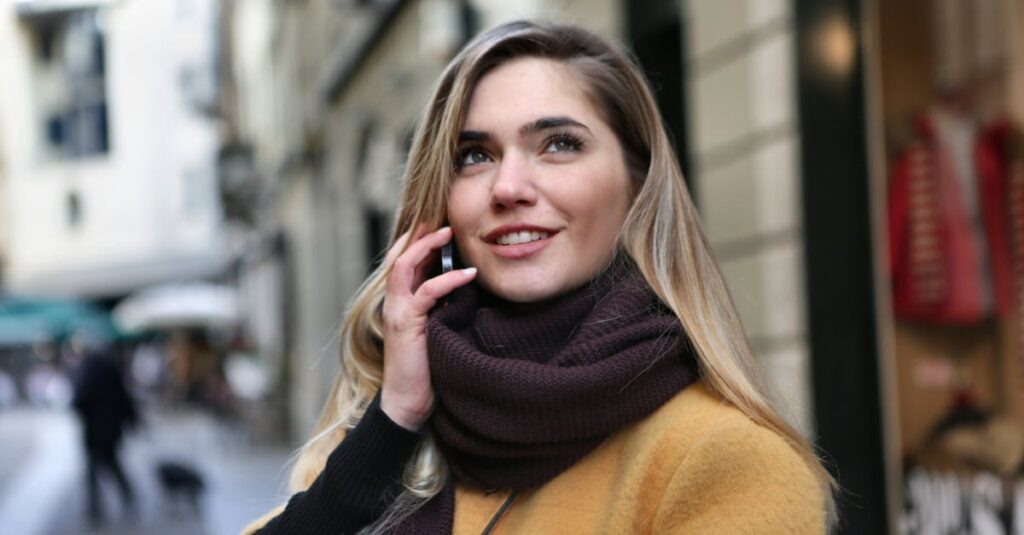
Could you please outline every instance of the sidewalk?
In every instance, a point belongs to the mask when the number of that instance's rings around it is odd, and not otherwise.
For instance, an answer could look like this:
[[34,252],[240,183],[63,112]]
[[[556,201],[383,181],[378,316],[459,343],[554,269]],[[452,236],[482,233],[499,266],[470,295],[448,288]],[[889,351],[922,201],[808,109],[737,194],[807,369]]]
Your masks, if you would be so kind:
[[4,457],[4,477],[0,487],[0,525],[5,533],[32,535],[43,532],[50,519],[68,510],[61,505],[61,496],[76,478],[81,462],[77,449],[79,442],[77,425],[70,413],[44,409],[16,408],[0,411],[0,436],[16,445]]
[[[103,481],[103,502],[108,524],[93,528],[87,521],[84,464],[81,458],[77,424],[71,414],[59,411],[36,411],[29,414],[0,413],[0,439],[16,436],[29,444],[5,451],[0,461],[0,522],[5,533],[58,535],[103,534],[177,535],[182,534],[234,535],[248,523],[285,499],[283,483],[287,473],[283,468],[291,452],[282,448],[269,448],[250,444],[245,435],[198,412],[162,412],[146,414],[147,426],[143,432],[132,435],[124,444],[122,455],[125,470],[135,489],[137,508],[136,514],[125,514],[112,482]],[[198,469],[205,479],[206,489],[198,515],[185,504],[166,498],[162,493],[155,469],[157,462],[164,459],[182,461]]]
[[34,440],[32,435],[24,432],[27,424],[35,414],[27,411],[13,409],[5,411],[0,419],[0,442],[3,446],[0,450],[0,497],[4,492],[6,486],[16,473],[18,468],[28,459],[31,452]]

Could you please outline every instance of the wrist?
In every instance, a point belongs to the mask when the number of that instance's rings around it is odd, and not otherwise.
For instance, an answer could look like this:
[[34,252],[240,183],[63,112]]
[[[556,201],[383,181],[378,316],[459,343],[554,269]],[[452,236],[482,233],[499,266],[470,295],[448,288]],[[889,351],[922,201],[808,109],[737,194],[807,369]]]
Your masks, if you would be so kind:
[[[419,431],[428,417],[432,403],[418,404],[405,402],[401,397],[396,395],[385,389],[381,393],[380,407],[387,417],[396,424],[410,431]],[[418,405],[427,408],[420,409],[410,408]]]

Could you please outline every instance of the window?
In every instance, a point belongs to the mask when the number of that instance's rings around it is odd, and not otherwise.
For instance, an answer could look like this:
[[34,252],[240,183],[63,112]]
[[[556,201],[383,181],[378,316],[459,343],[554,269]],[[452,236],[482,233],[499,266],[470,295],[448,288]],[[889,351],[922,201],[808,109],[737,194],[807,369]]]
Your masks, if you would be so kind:
[[74,191],[69,191],[66,196],[66,219],[68,227],[77,227],[81,224],[83,217],[83,213],[81,199],[78,193]]
[[105,81],[105,41],[102,29],[102,12],[90,10],[48,16],[30,20],[36,39],[36,60],[33,92],[37,99],[37,108],[44,138],[44,152],[48,158],[68,159],[92,156],[109,152],[108,114]]

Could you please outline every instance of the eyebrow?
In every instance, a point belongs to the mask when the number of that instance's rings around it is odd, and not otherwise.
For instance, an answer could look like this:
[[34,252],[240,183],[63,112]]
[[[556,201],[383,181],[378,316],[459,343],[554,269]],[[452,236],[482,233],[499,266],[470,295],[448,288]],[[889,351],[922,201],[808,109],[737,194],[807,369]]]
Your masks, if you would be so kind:
[[[591,130],[585,125],[567,116],[557,116],[553,117],[543,117],[519,127],[519,136],[526,137],[532,134],[549,129],[569,126],[583,128],[589,132]],[[475,141],[485,141],[490,139],[490,135],[484,131],[467,130],[460,132],[458,142]]]

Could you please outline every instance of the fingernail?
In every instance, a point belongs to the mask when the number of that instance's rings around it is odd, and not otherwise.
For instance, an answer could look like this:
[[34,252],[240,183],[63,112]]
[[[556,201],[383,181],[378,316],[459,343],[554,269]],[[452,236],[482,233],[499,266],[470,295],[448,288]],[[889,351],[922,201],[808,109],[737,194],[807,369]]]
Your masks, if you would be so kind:
[[439,228],[436,232],[440,234],[450,230],[450,226],[446,226]]
[[477,268],[473,267],[468,267],[470,268],[465,268],[461,271],[467,275],[472,275],[476,274],[477,270]]

